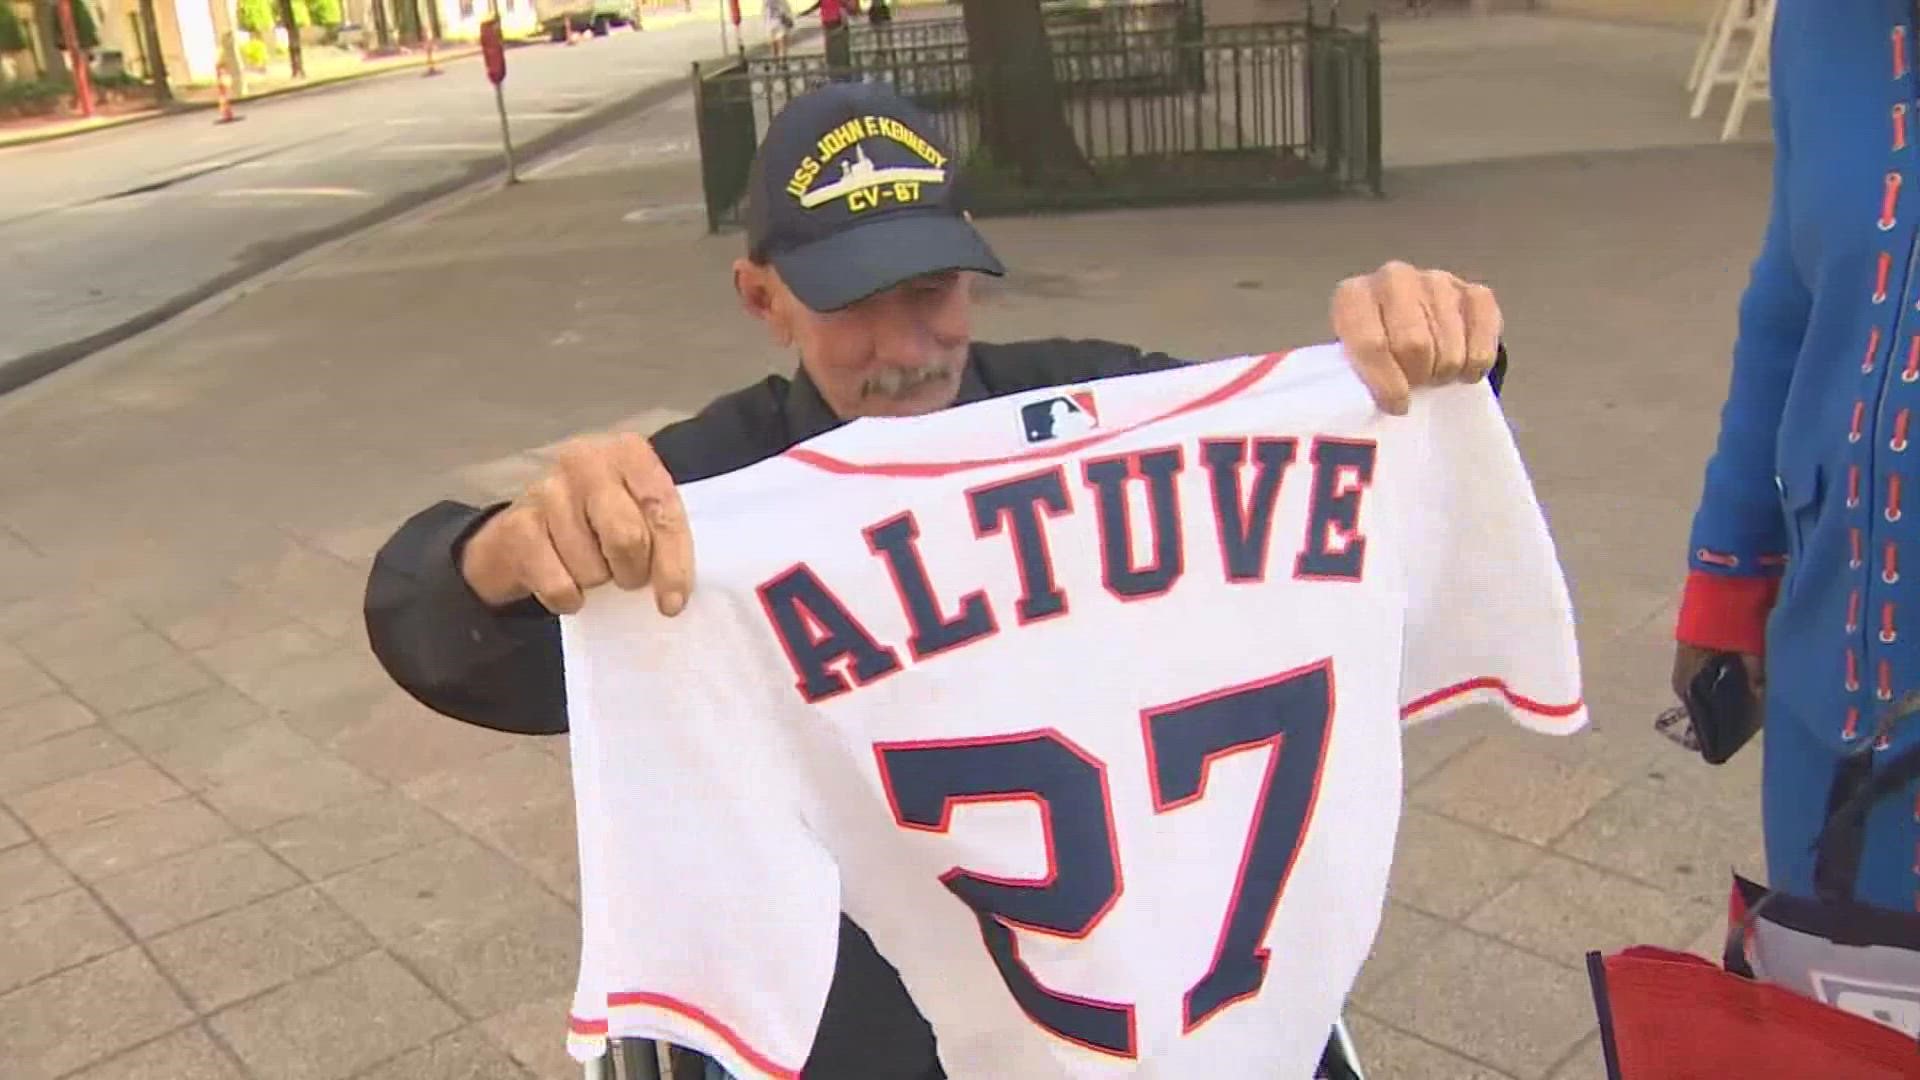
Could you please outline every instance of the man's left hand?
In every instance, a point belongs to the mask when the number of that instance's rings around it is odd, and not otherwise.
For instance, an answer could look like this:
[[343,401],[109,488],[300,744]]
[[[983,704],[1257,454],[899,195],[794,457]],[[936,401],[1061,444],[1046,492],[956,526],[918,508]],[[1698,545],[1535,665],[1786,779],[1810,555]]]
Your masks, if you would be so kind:
[[1351,356],[1356,371],[1382,410],[1397,415],[1407,412],[1412,388],[1451,382],[1471,382],[1484,378],[1495,362],[1503,328],[1502,313],[1491,289],[1440,270],[1424,270],[1393,260],[1369,274],[1344,279],[1333,292],[1331,316],[1334,331]]

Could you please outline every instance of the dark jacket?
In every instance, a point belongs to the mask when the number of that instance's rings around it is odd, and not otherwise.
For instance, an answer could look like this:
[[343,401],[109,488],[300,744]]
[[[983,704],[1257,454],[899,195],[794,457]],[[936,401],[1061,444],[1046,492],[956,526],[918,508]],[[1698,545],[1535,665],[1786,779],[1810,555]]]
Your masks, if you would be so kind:
[[[431,709],[458,719],[499,730],[532,734],[557,734],[567,728],[558,620],[532,599],[503,610],[489,608],[471,592],[458,570],[459,549],[467,537],[504,504],[482,508],[442,501],[404,523],[377,555],[368,583],[364,612],[372,650],[395,681]],[[864,933],[843,917],[837,968],[806,1075],[811,1080],[917,1080],[938,1074],[931,1030],[919,1015],[892,967],[879,956]],[[676,482],[687,483],[751,465],[840,424],[802,373],[792,380],[775,376],[714,401],[696,416],[661,429],[651,443]],[[973,346],[957,400],[962,403],[1033,388],[1175,366],[1178,360],[1110,342],[1056,340]]]

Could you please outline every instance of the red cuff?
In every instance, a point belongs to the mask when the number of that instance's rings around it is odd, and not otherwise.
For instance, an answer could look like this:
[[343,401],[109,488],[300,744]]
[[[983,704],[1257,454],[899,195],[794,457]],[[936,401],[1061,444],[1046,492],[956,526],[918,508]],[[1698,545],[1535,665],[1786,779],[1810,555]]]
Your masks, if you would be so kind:
[[1764,656],[1766,623],[1778,592],[1779,578],[1772,576],[1731,576],[1693,571],[1686,580],[1675,635],[1677,642],[1709,650]]

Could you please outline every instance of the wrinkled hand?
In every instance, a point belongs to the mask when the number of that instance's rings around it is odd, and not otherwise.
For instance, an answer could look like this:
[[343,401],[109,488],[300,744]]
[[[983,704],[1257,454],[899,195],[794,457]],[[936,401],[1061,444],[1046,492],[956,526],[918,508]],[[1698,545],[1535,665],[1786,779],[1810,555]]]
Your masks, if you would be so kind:
[[1503,327],[1502,313],[1491,289],[1440,270],[1422,270],[1394,260],[1367,275],[1346,278],[1335,289],[1332,300],[1332,328],[1351,356],[1354,367],[1382,410],[1397,415],[1407,412],[1412,388],[1451,382],[1473,382],[1485,376],[1495,363]]
[[673,480],[647,441],[633,433],[576,438],[559,447],[552,469],[517,500],[487,521],[468,541],[461,555],[461,572],[480,599],[496,607],[532,596],[554,614],[571,614],[581,609],[586,591],[612,581],[627,590],[653,585],[658,609],[671,617],[682,610],[693,583],[692,536]]

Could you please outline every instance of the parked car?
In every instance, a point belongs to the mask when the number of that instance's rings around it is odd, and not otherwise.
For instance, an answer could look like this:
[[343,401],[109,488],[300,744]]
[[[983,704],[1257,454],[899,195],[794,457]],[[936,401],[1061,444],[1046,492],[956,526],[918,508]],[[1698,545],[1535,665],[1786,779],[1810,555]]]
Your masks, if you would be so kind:
[[534,0],[535,11],[543,27],[554,42],[567,40],[569,29],[577,33],[590,31],[597,36],[606,36],[614,26],[637,26],[640,22],[640,0]]

